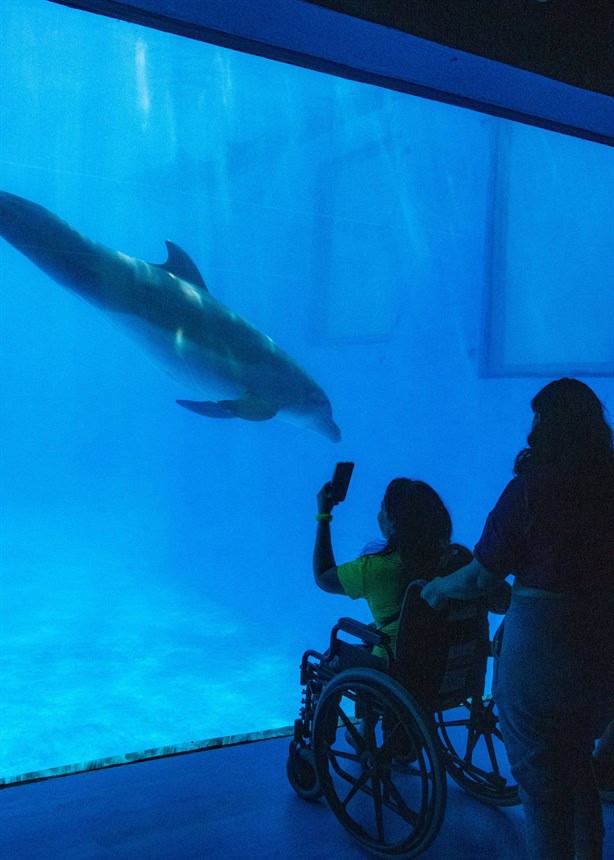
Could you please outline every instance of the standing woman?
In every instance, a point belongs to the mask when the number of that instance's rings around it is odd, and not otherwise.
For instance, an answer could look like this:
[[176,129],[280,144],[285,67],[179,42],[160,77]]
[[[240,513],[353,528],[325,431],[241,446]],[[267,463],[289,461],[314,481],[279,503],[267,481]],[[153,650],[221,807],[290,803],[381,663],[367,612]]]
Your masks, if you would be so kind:
[[512,772],[519,785],[525,812],[529,857],[544,860],[599,860],[602,856],[603,818],[591,760],[594,739],[600,735],[614,709],[614,459],[611,428],[605,420],[603,406],[590,388],[578,380],[565,378],[547,384],[532,400],[534,419],[527,446],[516,457],[513,480],[508,484],[488,518],[471,563],[444,579],[437,578],[425,586],[421,596],[434,608],[443,606],[448,598],[469,599],[488,591],[509,574],[515,574],[511,607],[505,618],[500,654],[495,671],[494,692]]

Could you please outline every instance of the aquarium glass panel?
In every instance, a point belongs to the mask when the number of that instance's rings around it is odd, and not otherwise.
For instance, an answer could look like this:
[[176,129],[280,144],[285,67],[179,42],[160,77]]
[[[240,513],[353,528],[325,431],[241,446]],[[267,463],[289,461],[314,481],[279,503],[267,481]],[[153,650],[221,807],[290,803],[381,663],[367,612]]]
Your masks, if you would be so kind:
[[576,138],[562,136],[516,124],[505,124],[499,129],[493,186],[492,236],[489,285],[492,315],[488,325],[487,370],[498,375],[614,374],[614,339],[611,328],[594,324],[599,316],[614,321],[614,267],[603,264],[610,257],[614,230],[614,162],[611,149]]
[[[333,545],[336,562],[351,560],[378,536],[377,514],[386,485],[395,476],[417,477],[434,485],[451,512],[456,540],[473,547],[525,441],[531,420],[529,401],[545,380],[524,375],[527,366],[592,368],[607,365],[611,330],[606,179],[612,175],[612,150],[463,109],[241,53],[37,0],[4,0],[0,8],[1,588],[1,751],[4,776],[292,725],[300,705],[299,664],[305,648],[326,649],[330,628],[342,614],[371,621],[367,604],[318,590],[311,569],[317,494],[339,459],[357,463],[346,502],[334,510]],[[495,331],[507,377],[484,376]],[[612,379],[603,374],[590,382],[607,404],[613,405]]]

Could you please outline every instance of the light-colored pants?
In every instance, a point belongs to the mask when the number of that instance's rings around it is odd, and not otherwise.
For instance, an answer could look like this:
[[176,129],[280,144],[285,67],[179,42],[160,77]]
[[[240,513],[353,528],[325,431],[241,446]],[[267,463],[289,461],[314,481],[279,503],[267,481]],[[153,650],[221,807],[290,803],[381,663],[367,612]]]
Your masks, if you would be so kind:
[[493,689],[501,720],[501,725],[512,772],[519,785],[525,813],[529,856],[535,860],[573,860],[574,855],[585,860],[598,860],[602,857],[603,819],[591,758],[594,741],[604,730],[614,698],[614,614],[611,600],[570,597],[540,590],[519,587],[514,589],[511,606],[505,618],[500,655],[496,662]]

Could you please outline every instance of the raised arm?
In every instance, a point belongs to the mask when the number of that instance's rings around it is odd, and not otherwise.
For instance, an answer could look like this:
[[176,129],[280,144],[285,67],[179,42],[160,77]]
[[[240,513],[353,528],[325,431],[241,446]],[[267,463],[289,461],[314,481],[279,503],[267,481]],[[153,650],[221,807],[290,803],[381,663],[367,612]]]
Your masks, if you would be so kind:
[[316,516],[317,526],[313,557],[313,571],[315,581],[319,588],[329,593],[345,594],[339,581],[336,564],[332,547],[331,528],[333,501],[330,482],[327,482],[317,494],[318,512]]

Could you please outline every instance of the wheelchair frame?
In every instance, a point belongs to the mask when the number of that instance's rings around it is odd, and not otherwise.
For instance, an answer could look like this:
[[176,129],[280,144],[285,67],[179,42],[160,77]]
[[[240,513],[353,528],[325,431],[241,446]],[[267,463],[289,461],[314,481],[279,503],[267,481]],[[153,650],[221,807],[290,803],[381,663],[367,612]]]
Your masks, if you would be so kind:
[[[341,618],[331,632],[329,649],[324,653],[307,649],[301,663],[302,702],[287,760],[287,774],[292,787],[302,799],[313,801],[324,795],[336,818],[365,849],[380,857],[414,857],[428,848],[437,836],[446,811],[446,773],[474,798],[493,805],[508,806],[520,803],[517,786],[503,774],[500,761],[504,748],[493,699],[483,695],[487,658],[492,652],[488,636],[486,611],[481,603],[451,601],[448,611],[436,613],[418,598],[423,582],[414,582],[408,587],[400,617],[396,659],[384,633],[350,618]],[[416,649],[417,641],[411,642],[410,630],[421,639],[424,667],[413,665],[408,674],[407,646]],[[435,672],[425,676],[430,646],[440,653]],[[483,745],[491,770],[487,771],[476,763],[478,743]],[[359,645],[339,638],[340,631],[361,641]],[[376,645],[384,652],[383,658],[372,654],[369,648]],[[439,641],[432,643],[431,631],[439,625]],[[458,630],[462,628],[465,641],[459,641]],[[400,653],[405,655],[404,665],[398,661]],[[466,729],[466,741],[457,738]],[[461,708],[461,716],[448,712]]]

